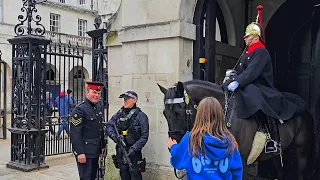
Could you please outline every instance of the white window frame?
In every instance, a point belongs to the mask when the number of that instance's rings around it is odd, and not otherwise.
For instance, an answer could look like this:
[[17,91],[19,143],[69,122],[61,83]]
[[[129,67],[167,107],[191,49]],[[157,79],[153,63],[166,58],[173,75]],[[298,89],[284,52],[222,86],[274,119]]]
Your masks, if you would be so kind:
[[59,2],[64,4],[65,2],[66,4],[66,0],[59,0]]
[[50,14],[50,31],[53,32],[59,33],[61,29],[61,16],[59,14],[51,13]]
[[79,5],[83,5],[86,4],[86,0],[78,0],[79,4]]
[[78,19],[78,36],[82,36],[84,37],[86,36],[87,28],[87,20],[82,19]]

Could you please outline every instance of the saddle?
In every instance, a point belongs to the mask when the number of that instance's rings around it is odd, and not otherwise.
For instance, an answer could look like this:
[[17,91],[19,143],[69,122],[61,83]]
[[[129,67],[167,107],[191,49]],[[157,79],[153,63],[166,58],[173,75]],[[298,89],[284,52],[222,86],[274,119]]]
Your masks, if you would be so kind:
[[[256,120],[258,125],[258,128],[254,137],[251,150],[247,160],[247,165],[249,165],[253,163],[259,156],[262,153],[263,149],[266,154],[271,153],[276,155],[280,155],[282,153],[282,149],[280,139],[278,124],[283,122],[282,120],[278,120],[266,115],[262,111],[258,111],[258,112],[248,119],[251,120]],[[228,129],[231,125],[231,120],[235,114],[234,115],[234,110],[232,106],[228,107],[229,105],[233,105],[233,102],[232,102],[234,98],[230,97],[226,93],[225,114]],[[282,164],[282,159],[281,162]]]
[[[259,156],[264,149],[265,154],[271,153],[276,155],[280,155],[280,162],[281,166],[283,166],[282,157],[282,150],[279,131],[278,126],[278,120],[266,115],[261,112],[259,112],[254,115],[256,120],[258,124],[258,129],[256,133],[253,141],[251,150],[247,160],[247,165],[249,165],[253,163]],[[263,117],[267,117],[264,120]]]

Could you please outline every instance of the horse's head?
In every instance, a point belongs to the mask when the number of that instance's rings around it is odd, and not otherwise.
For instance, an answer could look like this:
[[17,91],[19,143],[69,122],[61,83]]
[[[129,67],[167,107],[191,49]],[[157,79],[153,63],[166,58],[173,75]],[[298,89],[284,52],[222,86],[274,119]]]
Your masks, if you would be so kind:
[[175,87],[169,88],[167,89],[158,84],[159,87],[161,91],[164,95],[164,101],[165,107],[163,111],[164,116],[167,120],[169,130],[168,132],[169,136],[178,141],[179,143],[183,136],[186,132],[191,130],[195,114],[196,114],[194,106],[188,96],[185,90],[184,86],[182,82],[178,82]]

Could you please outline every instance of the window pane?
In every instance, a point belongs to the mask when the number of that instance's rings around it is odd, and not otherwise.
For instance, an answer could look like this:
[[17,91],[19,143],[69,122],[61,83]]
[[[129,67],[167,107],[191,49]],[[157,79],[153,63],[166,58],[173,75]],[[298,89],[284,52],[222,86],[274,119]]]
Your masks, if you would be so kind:
[[55,14],[51,13],[50,16],[50,31],[57,32],[59,32],[60,26],[59,28],[60,24],[60,16],[59,14]]

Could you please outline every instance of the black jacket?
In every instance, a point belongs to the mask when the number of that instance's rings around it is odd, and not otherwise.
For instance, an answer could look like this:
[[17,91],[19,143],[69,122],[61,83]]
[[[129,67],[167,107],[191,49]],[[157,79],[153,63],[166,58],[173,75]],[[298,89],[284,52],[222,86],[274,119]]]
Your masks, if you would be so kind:
[[103,111],[102,107],[100,103],[96,104],[91,103],[88,99],[84,99],[86,100],[77,105],[72,112],[71,116],[70,125],[70,136],[74,154],[77,155],[81,154],[85,154],[87,158],[98,158],[102,148],[106,148],[106,142],[104,141],[103,124]]
[[[140,151],[144,147],[148,140],[149,134],[149,124],[147,115],[140,110],[136,112],[138,114],[133,115],[131,121],[132,119],[132,126],[135,132],[136,135],[137,133],[137,138],[135,142],[130,148],[132,148],[135,152]],[[106,132],[107,130],[107,135],[114,141],[116,142],[116,133],[114,127],[118,122],[118,119],[127,115],[126,111],[124,111],[122,107],[117,113],[113,115],[106,125],[107,127]]]
[[232,80],[239,82],[239,87],[235,90],[234,94],[236,106],[236,114],[238,118],[247,118],[249,117],[259,110],[261,110],[266,114],[270,116],[278,119],[287,120],[292,117],[296,110],[296,105],[285,99],[283,95],[274,87],[273,70],[272,65],[271,58],[266,48],[255,48],[249,55],[247,51],[242,57],[236,69],[238,75],[232,76]]

